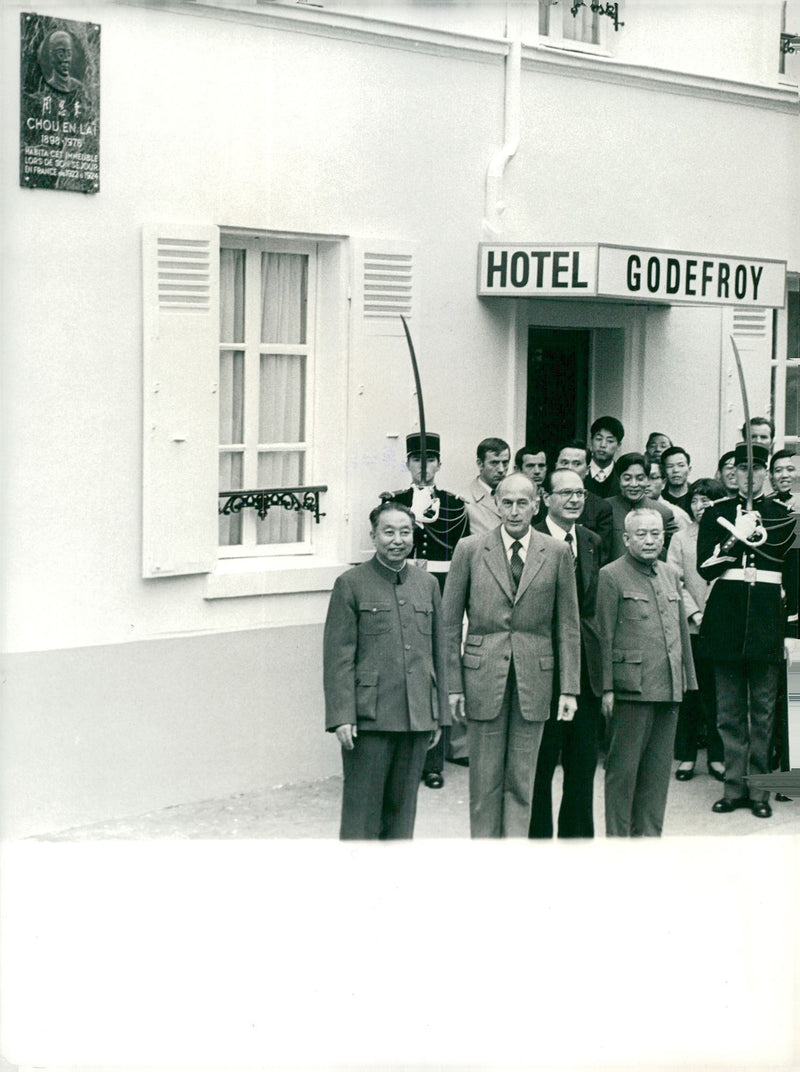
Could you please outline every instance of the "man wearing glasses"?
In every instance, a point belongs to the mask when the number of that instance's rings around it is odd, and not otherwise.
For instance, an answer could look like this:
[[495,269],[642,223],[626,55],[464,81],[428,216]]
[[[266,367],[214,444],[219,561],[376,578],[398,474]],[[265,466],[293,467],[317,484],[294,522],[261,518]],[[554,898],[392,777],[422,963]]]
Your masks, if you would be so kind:
[[602,556],[600,537],[578,522],[582,515],[587,494],[580,477],[570,468],[561,468],[549,473],[544,482],[544,500],[547,510],[546,519],[533,527],[541,533],[567,545],[572,553],[579,607],[581,640],[581,674],[577,710],[573,721],[558,720],[553,706],[544,728],[537,763],[529,838],[549,838],[553,836],[552,781],[559,759],[563,769],[563,787],[557,830],[559,838],[594,837],[593,806],[593,785],[598,753],[599,698],[602,688],[602,673],[599,637],[594,619],[598,577]]

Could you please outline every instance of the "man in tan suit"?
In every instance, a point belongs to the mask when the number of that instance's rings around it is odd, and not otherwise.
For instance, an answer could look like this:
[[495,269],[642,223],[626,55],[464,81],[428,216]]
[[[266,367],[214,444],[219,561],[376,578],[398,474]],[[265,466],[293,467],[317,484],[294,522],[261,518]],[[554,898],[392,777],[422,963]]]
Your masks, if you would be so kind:
[[[530,479],[518,472],[500,482],[494,496],[503,522],[488,533],[467,537],[456,546],[444,595],[443,607],[447,644],[451,712],[455,718],[467,718],[470,759],[470,825],[472,837],[528,837],[536,763],[544,724],[550,711],[554,671],[554,642],[558,645],[560,694],[556,717],[569,720],[574,716],[580,684],[580,623],[572,553],[567,546],[530,529],[537,493]],[[467,612],[468,628],[462,652],[462,619]]]
[[494,437],[490,437],[478,443],[476,460],[478,468],[478,475],[470,484],[464,496],[467,507],[471,534],[486,533],[500,524],[501,518],[495,501],[494,494],[501,480],[506,476],[510,462],[510,448],[504,440]]

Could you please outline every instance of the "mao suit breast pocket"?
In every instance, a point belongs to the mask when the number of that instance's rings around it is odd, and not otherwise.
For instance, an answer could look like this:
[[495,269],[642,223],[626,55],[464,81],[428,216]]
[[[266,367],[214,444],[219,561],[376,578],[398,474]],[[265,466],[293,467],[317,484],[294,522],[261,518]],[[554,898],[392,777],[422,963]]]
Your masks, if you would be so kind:
[[389,632],[391,625],[391,605],[387,602],[373,601],[375,602],[359,602],[359,614],[358,618],[359,632],[365,635],[375,635]]
[[620,605],[620,616],[623,620],[630,621],[640,621],[649,617],[650,609],[650,605],[648,597],[637,591],[624,591],[622,593],[622,597]]

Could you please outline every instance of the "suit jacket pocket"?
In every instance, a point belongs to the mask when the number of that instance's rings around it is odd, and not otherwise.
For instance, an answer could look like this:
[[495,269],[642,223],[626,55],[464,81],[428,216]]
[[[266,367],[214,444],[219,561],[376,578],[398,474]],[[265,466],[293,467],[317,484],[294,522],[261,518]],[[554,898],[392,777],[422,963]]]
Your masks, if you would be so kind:
[[540,669],[545,670],[553,670],[555,665],[555,659],[553,655],[541,656],[539,660]]
[[375,602],[359,602],[359,632],[371,635],[389,632],[391,625],[391,605],[386,602],[373,601]]
[[431,604],[422,604],[414,602],[415,617],[418,629],[424,635],[432,635],[432,626],[433,608]]
[[625,620],[632,621],[640,620],[649,616],[649,599],[641,593],[636,591],[623,590],[620,606],[620,618]]
[[642,652],[631,650],[613,650],[612,656],[614,691],[629,693],[642,693]]
[[484,638],[482,634],[467,634],[465,642],[466,646],[479,646],[483,644]]
[[355,680],[356,688],[356,714],[358,720],[377,720],[378,671],[362,670],[358,672]]
[[462,666],[466,668],[476,669],[480,667],[481,663],[481,656],[469,653],[465,653],[462,657]]

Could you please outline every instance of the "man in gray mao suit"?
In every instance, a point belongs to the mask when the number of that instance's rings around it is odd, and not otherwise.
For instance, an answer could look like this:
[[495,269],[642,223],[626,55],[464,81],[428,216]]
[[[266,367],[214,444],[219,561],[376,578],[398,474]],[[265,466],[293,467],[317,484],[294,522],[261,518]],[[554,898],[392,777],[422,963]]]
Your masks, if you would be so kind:
[[433,576],[406,561],[413,547],[414,515],[406,506],[386,501],[369,514],[376,556],[341,575],[334,584],[324,630],[324,684],[327,731],[334,732],[342,748],[344,778],[340,835],[342,839],[409,838],[413,835],[418,787],[427,750],[450,719],[445,680],[445,649],[439,587]]
[[[447,639],[451,713],[457,718],[467,717],[470,758],[470,827],[472,837],[528,837],[537,756],[545,722],[549,716],[554,674],[554,643],[558,646],[560,694],[556,717],[569,720],[574,716],[580,684],[580,628],[575,577],[570,548],[530,529],[537,498],[533,483],[521,473],[513,473],[500,483],[494,496],[503,522],[488,533],[468,537],[457,544],[444,594],[443,609]],[[462,652],[462,620],[466,611],[469,625]]]
[[663,826],[679,706],[685,689],[697,689],[688,628],[678,572],[673,566],[658,560],[664,544],[663,515],[649,508],[632,509],[625,517],[625,555],[600,569],[596,608],[596,620],[601,642],[603,687],[602,712],[610,722],[610,738],[605,777],[606,836],[660,836]]

